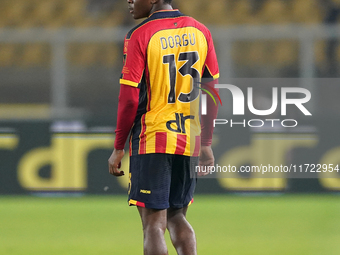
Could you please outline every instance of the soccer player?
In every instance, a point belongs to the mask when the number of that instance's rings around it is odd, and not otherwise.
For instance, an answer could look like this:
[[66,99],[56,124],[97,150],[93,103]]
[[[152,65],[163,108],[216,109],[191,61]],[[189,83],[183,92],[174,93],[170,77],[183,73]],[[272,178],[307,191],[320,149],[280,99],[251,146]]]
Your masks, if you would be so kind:
[[193,195],[197,179],[193,166],[198,165],[214,165],[214,158],[211,146],[214,120],[217,114],[217,107],[208,100],[209,115],[202,116],[200,124],[199,109],[199,90],[191,81],[203,78],[217,79],[219,75],[217,60],[210,32],[204,25],[172,8],[171,0],[127,0],[130,12],[134,19],[147,18],[126,34],[124,45],[124,64],[121,77],[117,121],[116,137],[112,154],[108,161],[110,174],[121,177],[125,173],[119,169],[124,153],[124,147],[130,132],[130,164],[129,205],[137,206],[142,222],[144,235],[144,255],[155,254],[159,255],[168,254],[164,234],[167,228],[178,255],[197,255],[195,232],[186,219],[186,212],[193,199]]

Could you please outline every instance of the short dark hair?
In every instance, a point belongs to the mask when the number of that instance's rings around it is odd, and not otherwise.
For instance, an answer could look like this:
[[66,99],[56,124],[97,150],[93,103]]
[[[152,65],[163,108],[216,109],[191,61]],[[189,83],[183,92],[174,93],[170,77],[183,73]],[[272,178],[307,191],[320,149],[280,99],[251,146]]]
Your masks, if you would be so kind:
[[172,0],[162,0],[165,2],[163,3],[170,4],[172,3]]

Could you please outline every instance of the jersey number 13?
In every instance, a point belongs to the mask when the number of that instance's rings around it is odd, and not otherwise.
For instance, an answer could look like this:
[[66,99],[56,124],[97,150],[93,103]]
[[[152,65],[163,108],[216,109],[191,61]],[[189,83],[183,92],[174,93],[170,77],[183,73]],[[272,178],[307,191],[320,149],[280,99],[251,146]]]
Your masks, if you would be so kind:
[[[194,81],[198,81],[200,74],[197,69],[193,68],[193,66],[199,59],[199,55],[197,51],[191,52],[183,52],[179,54],[177,62],[182,61],[187,61],[179,68],[178,72],[183,76],[190,75]],[[175,54],[163,55],[163,64],[168,64],[169,66],[170,87],[170,91],[168,95],[168,104],[172,104],[176,102],[176,95],[175,91],[177,76],[177,70],[175,58]],[[185,93],[181,92],[178,97],[179,102],[188,103],[194,100],[198,97],[199,93],[199,89],[195,87],[195,83],[193,83],[192,89],[190,93]]]

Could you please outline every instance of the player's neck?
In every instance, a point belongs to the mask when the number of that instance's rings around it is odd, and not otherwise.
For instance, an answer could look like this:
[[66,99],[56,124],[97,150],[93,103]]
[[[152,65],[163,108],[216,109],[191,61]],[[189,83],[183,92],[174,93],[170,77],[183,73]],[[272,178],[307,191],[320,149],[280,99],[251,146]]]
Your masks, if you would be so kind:
[[155,12],[163,10],[173,10],[172,6],[169,4],[154,4],[150,12],[150,15],[154,13]]

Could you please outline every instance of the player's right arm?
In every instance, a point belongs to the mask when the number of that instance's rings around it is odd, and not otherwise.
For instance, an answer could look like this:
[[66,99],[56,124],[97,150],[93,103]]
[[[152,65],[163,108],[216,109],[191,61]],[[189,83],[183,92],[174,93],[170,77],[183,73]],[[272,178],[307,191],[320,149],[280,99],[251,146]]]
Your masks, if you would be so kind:
[[114,145],[114,149],[108,161],[109,167],[109,173],[116,176],[120,176],[124,175],[124,172],[119,170],[124,153],[124,149],[126,141],[133,125],[137,112],[139,100],[139,88],[126,85],[122,84],[120,90],[117,119],[117,127],[115,131],[116,135]]

